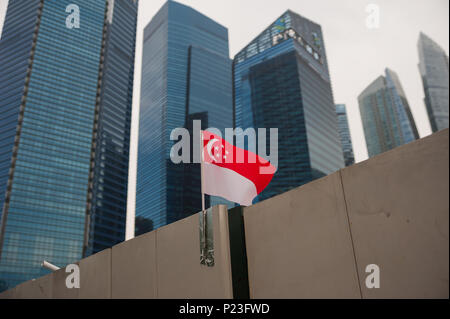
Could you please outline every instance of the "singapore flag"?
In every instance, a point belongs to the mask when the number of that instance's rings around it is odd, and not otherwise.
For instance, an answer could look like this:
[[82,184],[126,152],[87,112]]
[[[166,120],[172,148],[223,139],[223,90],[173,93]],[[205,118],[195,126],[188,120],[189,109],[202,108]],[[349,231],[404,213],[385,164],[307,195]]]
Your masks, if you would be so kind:
[[236,147],[220,137],[208,131],[202,131],[203,148],[202,161],[202,192],[210,195],[222,197],[230,201],[238,203],[243,206],[250,206],[254,198],[265,189],[270,182],[276,170],[272,164],[263,158],[252,152]]

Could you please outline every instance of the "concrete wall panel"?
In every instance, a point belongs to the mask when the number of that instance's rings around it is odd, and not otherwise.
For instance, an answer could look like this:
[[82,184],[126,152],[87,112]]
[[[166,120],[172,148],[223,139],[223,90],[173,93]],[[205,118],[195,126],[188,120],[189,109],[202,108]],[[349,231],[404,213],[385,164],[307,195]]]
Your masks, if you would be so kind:
[[50,274],[36,279],[25,282],[19,285],[13,289],[12,296],[9,298],[18,299],[52,299],[52,275]]
[[[426,138],[395,149],[354,166],[342,170],[342,177],[348,209],[363,294],[363,298],[449,298],[449,150],[448,129]],[[381,270],[380,289],[367,289],[365,282],[366,276],[365,269],[368,264],[377,264]]]
[[157,298],[156,240],[156,235],[157,231],[154,231],[112,247],[112,298],[149,299]]
[[215,264],[212,268],[200,264],[199,213],[170,225],[157,229],[157,236],[158,298],[206,298],[210,299],[219,298],[233,298],[228,231],[228,220],[226,206],[218,206],[213,208],[212,216],[213,220],[214,250]]
[[[66,268],[61,268],[51,274],[52,294],[52,299],[76,299],[79,297],[80,289],[74,288],[69,289],[66,285],[66,280],[70,273],[66,273]],[[81,269],[80,271],[80,288],[81,286]]]
[[360,293],[345,206],[339,172],[283,194],[244,209],[244,213],[250,292],[251,298],[360,298]]
[[112,256],[112,251],[110,248],[96,254],[81,260],[79,263],[80,269],[80,283],[79,298],[84,299],[104,299],[111,298]]
[[14,297],[15,289],[17,288],[11,288],[11,289],[4,291],[0,293],[0,299],[12,299],[16,298]]

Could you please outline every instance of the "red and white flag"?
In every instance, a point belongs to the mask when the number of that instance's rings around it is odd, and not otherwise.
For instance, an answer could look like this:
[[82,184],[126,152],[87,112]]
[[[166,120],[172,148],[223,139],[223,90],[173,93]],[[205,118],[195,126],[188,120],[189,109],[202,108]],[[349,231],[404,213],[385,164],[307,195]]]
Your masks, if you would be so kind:
[[238,203],[244,206],[250,206],[254,198],[267,187],[276,171],[276,168],[268,161],[254,153],[237,147],[229,143],[220,137],[208,131],[202,131],[203,148],[202,165],[202,192],[210,195],[222,197],[230,201]]

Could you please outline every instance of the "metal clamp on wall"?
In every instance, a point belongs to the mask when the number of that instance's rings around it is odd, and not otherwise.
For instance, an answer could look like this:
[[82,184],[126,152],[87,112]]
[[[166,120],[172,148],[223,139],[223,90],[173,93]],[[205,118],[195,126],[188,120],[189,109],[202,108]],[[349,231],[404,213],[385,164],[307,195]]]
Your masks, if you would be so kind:
[[207,210],[205,210],[199,213],[199,223],[200,245],[200,264],[208,267],[212,267],[215,265],[214,256],[214,247],[213,224],[213,220],[212,209],[210,208]]

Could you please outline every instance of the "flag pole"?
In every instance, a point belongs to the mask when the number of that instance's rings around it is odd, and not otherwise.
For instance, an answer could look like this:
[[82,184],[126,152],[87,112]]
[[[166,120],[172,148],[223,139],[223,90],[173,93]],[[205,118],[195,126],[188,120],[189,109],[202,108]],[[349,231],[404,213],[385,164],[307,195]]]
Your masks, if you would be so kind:
[[201,191],[202,209],[203,213],[205,210],[205,198],[203,186],[204,182],[204,178],[203,173],[204,175],[203,168],[203,164],[204,160],[203,155],[204,148],[203,141],[203,130],[200,130],[200,147],[201,171]]
[[206,263],[207,253],[206,249],[207,251],[206,224],[206,219],[205,200],[204,187],[203,189],[204,183],[204,169],[203,167],[204,163],[204,159],[203,155],[204,151],[203,138],[203,130],[200,130],[200,150],[201,178],[201,190],[202,212],[202,232],[203,236],[202,236],[204,240],[202,250],[202,258],[205,263]]

